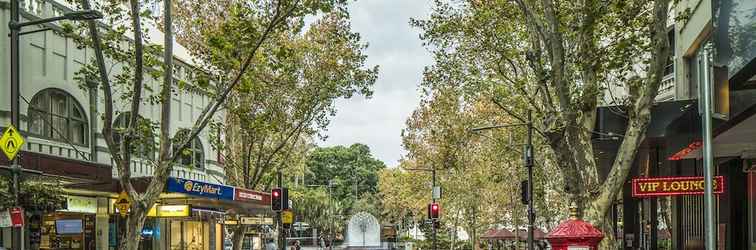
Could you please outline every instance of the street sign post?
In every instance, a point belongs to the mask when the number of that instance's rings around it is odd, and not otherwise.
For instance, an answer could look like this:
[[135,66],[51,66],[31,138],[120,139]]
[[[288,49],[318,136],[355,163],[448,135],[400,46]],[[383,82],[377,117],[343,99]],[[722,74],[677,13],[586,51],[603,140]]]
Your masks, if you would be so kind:
[[25,142],[24,138],[20,134],[13,125],[9,125],[4,132],[0,138],[0,148],[11,162],[15,158],[17,154],[21,149],[21,147]]

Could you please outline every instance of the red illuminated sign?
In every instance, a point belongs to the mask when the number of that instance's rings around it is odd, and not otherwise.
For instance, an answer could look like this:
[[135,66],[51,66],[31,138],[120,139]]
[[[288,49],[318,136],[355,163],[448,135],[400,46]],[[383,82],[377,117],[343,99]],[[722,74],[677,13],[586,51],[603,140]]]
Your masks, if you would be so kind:
[[[651,197],[664,196],[687,195],[700,195],[704,193],[704,181],[703,177],[661,177],[657,178],[638,178],[632,180],[632,197]],[[714,179],[714,185],[713,190],[715,194],[720,194],[724,192],[725,187],[724,176],[716,176]]]

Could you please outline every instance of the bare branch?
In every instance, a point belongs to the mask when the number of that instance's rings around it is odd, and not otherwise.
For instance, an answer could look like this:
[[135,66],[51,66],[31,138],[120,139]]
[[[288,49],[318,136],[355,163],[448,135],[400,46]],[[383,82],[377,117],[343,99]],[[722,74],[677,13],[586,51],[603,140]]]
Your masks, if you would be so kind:
[[[102,132],[105,141],[108,147],[109,151],[118,171],[122,189],[133,197],[137,195],[136,191],[130,181],[130,165],[127,161],[124,165],[124,160],[113,138],[113,115],[114,111],[113,106],[112,89],[106,68],[104,56],[102,50],[102,43],[97,26],[96,20],[88,20],[87,23],[92,43],[100,79],[99,80],[104,93],[104,107],[105,107]],[[89,0],[82,0],[82,8],[86,10],[92,9]]]

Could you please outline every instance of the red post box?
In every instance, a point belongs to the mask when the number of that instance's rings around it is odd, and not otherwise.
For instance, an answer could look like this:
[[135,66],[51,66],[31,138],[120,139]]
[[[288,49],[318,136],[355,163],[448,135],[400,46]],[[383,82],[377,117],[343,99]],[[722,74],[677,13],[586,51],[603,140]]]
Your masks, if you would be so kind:
[[602,232],[591,224],[579,219],[575,215],[574,209],[571,218],[562,223],[549,233],[546,238],[553,250],[597,250],[599,242],[603,239],[604,236]]

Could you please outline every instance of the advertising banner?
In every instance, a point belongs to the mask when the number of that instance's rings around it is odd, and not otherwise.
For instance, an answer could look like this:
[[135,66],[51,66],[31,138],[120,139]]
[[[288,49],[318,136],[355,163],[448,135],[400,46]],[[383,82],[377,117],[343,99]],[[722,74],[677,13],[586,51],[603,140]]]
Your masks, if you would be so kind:
[[66,195],[67,203],[66,209],[58,210],[64,212],[71,212],[86,213],[97,214],[97,199],[95,198],[78,196]]
[[235,188],[235,193],[234,200],[262,204],[270,204],[271,199],[270,194],[252,190],[242,189],[243,188]]

